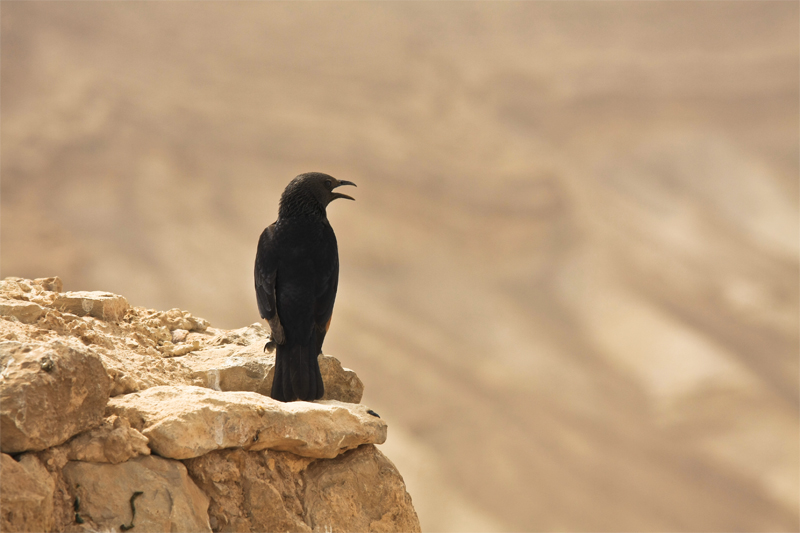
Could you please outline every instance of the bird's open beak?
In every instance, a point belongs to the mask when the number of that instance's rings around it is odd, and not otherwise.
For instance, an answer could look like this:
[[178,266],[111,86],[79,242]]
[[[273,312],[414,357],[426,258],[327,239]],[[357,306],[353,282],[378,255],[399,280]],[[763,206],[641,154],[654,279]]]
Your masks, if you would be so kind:
[[[342,198],[349,199],[355,201],[353,200],[355,199],[348,195],[340,193],[333,193],[333,199]],[[350,185],[355,187],[356,185],[355,183],[348,181],[343,180],[338,182],[338,183],[334,188],[345,185]]]

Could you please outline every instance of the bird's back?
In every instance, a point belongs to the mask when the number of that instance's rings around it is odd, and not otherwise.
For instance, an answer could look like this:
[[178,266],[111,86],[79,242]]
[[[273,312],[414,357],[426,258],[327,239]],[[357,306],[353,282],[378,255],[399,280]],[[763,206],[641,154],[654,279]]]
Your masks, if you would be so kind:
[[281,380],[273,389],[274,396],[279,396],[283,399],[320,399],[325,392],[317,360],[332,312],[338,283],[338,252],[334,233],[327,221],[289,220],[276,223],[276,235],[278,255],[275,287],[277,311],[285,332],[285,343],[277,346],[275,379]]
[[339,278],[333,275],[338,272],[338,250],[335,235],[327,221],[310,221],[301,219],[299,220],[279,221],[276,225],[275,237],[277,242],[278,257],[277,262],[278,274],[276,282],[276,292],[279,300],[278,311],[282,317],[288,309],[282,304],[289,304],[297,300],[297,304],[313,307],[317,304],[316,300],[330,289],[331,282],[337,283]]
[[272,330],[272,338],[265,348],[275,345],[277,349],[272,397],[282,401],[319,399],[323,396],[324,388],[317,359],[330,324],[337,290],[339,266],[336,237],[327,219],[326,206],[336,198],[353,198],[333,191],[336,187],[355,184],[320,173],[308,173],[296,177],[285,189],[280,202],[278,220],[263,232],[259,241],[255,265],[255,282],[257,299],[261,316],[268,321]]

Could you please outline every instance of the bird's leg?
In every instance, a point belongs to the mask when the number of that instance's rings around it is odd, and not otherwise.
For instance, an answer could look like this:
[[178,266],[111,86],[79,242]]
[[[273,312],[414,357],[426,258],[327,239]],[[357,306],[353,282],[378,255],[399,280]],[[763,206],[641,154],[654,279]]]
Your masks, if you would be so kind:
[[285,344],[285,333],[277,313],[273,318],[268,321],[271,329],[270,340],[264,345],[264,352],[271,353],[275,350],[277,344]]

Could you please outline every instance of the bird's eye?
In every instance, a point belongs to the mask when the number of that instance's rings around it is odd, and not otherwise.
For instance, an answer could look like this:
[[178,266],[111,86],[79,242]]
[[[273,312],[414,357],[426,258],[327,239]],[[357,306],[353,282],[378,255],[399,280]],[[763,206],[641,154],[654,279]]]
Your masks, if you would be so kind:
[[332,185],[332,181],[330,180],[326,180],[325,183],[326,187],[330,189],[331,189]]

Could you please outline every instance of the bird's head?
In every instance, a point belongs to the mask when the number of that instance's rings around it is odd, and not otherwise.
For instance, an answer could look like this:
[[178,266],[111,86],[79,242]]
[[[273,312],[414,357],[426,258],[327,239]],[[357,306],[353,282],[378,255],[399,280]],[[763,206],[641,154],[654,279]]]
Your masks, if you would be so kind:
[[330,202],[338,198],[355,200],[350,196],[333,190],[344,185],[357,186],[352,181],[338,180],[327,174],[316,172],[300,174],[288,184],[281,197],[280,204],[280,216],[286,216],[306,213],[310,210],[320,210],[324,213],[327,206]]

